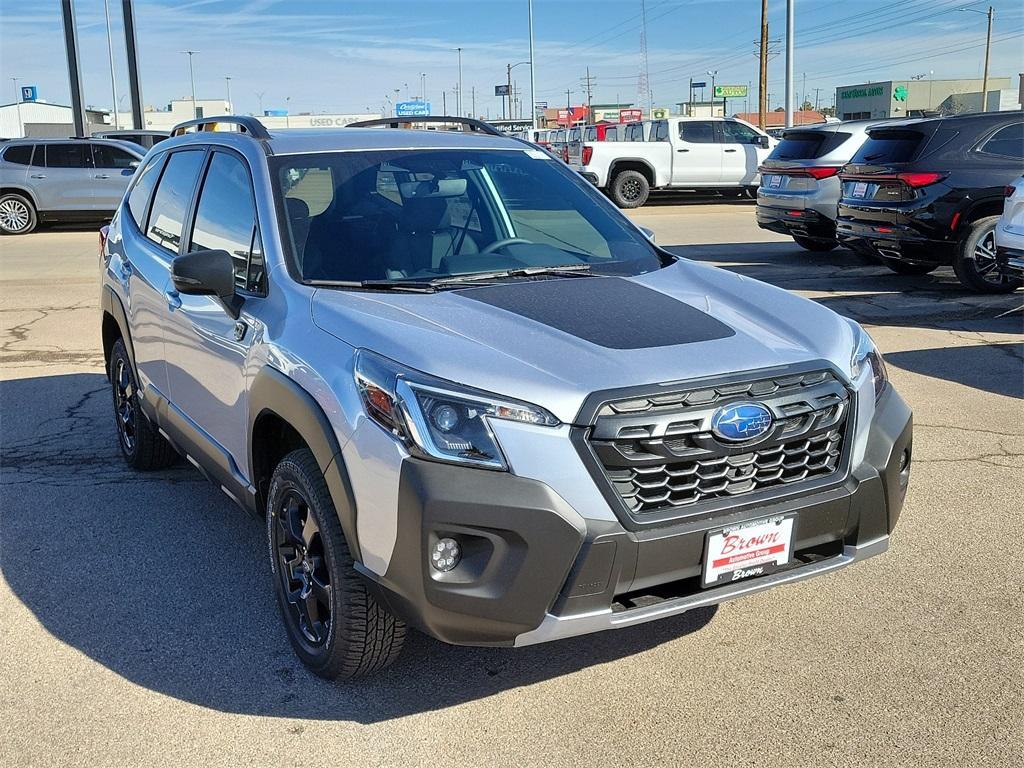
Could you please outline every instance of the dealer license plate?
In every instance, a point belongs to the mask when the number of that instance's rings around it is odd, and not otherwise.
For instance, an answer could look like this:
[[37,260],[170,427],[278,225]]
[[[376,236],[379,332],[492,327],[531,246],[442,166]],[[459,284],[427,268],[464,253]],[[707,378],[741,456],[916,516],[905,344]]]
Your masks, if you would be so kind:
[[702,586],[707,587],[766,574],[790,562],[795,515],[780,515],[708,532]]
[[863,198],[866,196],[868,185],[866,182],[856,182],[853,186],[852,193],[852,197],[859,198]]
[[768,188],[777,188],[781,187],[783,176],[781,175],[772,175],[768,177]]

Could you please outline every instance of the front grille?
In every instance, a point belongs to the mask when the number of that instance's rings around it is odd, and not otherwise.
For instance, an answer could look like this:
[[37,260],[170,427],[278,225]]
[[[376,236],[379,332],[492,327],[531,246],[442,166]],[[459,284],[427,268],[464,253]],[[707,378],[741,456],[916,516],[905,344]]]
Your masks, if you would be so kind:
[[[702,507],[704,502],[746,495],[825,477],[840,470],[850,399],[847,388],[828,370],[804,373],[672,391],[607,403],[599,409],[588,439],[609,483],[628,511],[637,518],[667,510]],[[726,404],[752,400],[761,403],[773,412],[774,421],[766,435],[741,443],[721,441],[710,431],[713,413]]]

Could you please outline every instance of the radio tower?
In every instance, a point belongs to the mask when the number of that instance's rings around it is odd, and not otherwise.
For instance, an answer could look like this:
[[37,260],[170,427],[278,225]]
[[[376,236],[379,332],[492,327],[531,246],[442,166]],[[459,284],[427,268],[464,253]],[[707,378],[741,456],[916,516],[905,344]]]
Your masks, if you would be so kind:
[[639,76],[638,80],[637,103],[642,108],[646,105],[648,109],[648,115],[653,108],[653,97],[650,88],[647,44],[646,33],[646,9],[645,0],[641,0],[641,18],[642,24],[641,28],[640,47],[641,59]]

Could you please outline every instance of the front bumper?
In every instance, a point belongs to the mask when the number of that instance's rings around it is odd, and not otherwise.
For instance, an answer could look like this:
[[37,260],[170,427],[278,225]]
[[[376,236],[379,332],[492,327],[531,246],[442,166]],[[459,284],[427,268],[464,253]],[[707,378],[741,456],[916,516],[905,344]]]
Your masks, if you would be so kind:
[[764,229],[786,235],[793,235],[821,239],[834,239],[836,234],[835,222],[815,210],[808,208],[788,208],[766,205],[759,202],[756,209],[756,219],[759,226]]
[[[612,520],[584,519],[544,483],[512,475],[409,459],[402,464],[399,498],[398,535],[390,565],[383,577],[360,568],[378,597],[400,618],[442,641],[464,645],[526,645],[646,622],[834,571],[884,551],[901,511],[909,477],[912,436],[911,410],[890,386],[877,402],[863,457],[842,481],[813,493],[633,531]],[[774,573],[706,589],[700,587],[706,532],[729,525],[795,511],[797,518],[793,541],[794,562]],[[463,561],[453,570],[441,575],[428,564],[428,550],[443,536],[457,537],[464,549]]]

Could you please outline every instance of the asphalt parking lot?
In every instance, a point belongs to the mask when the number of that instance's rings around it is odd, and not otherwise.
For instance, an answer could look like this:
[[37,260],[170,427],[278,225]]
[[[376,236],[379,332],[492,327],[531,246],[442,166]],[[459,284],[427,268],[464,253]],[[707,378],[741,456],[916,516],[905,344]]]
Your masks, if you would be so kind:
[[0,516],[0,761],[1,765],[155,765],[524,766],[574,765],[1019,766],[1024,758],[1024,645],[1020,630],[1024,607],[1021,544],[1024,539],[1024,313],[999,316],[1022,303],[1024,293],[995,297],[966,294],[948,269],[925,277],[900,277],[845,250],[815,255],[753,225],[753,204],[674,197],[658,199],[631,215],[674,251],[800,292],[864,323],[886,356],[891,378],[915,411],[915,464],[907,503],[889,553],[832,575],[654,624],[518,650],[453,648],[414,634],[395,668],[356,684],[330,684],[308,674],[291,652],[271,595],[262,529],[187,465],[144,476],[126,470],[117,452],[99,337],[96,233],[92,230],[47,231],[0,241]]

